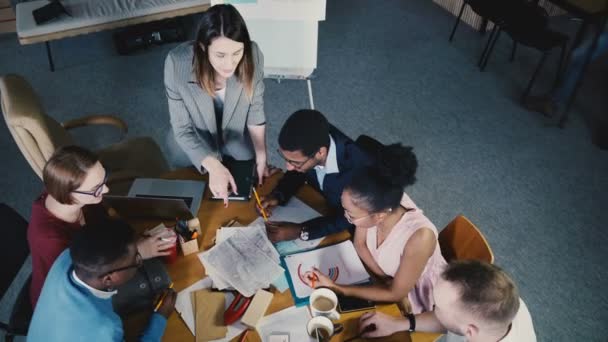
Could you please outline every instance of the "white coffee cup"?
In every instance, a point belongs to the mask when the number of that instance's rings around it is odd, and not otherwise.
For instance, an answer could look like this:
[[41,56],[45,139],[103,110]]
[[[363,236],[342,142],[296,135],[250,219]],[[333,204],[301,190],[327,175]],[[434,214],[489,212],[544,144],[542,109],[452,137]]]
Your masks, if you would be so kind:
[[[317,316],[319,317],[314,317],[308,321],[307,326],[307,331],[310,336],[317,339],[317,341],[328,341],[334,333],[334,326],[332,322],[329,318],[322,316]],[[324,335],[326,339],[321,338]],[[317,336],[318,332],[321,336]]]
[[320,288],[314,290],[311,294],[309,300],[311,313],[313,317],[321,316],[325,316],[331,320],[336,320],[340,318],[340,315],[337,311],[338,300],[337,296],[334,292],[329,289],[325,288]]

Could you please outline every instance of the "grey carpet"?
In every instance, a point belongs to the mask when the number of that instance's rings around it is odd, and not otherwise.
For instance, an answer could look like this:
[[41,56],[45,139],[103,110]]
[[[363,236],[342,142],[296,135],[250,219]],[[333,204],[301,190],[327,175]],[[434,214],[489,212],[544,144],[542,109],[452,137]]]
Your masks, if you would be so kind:
[[[451,45],[446,41],[454,18],[428,0],[393,1],[328,0],[327,21],[320,24],[318,66],[313,84],[316,106],[349,135],[369,134],[386,143],[399,141],[414,146],[420,161],[418,182],[407,191],[440,229],[460,212],[469,217],[485,234],[494,250],[496,262],[515,278],[532,314],[540,341],[605,341],[608,334],[607,255],[605,226],[608,221],[608,155],[591,144],[585,118],[606,114],[606,64],[595,62],[565,130],[545,127],[539,115],[522,110],[517,101],[540,55],[522,47],[514,64],[507,63],[511,41],[502,36],[485,72],[480,73],[474,65],[486,39],[462,24]],[[0,35],[0,74],[17,73],[25,76],[39,93],[48,113],[60,121],[88,113],[117,113],[129,123],[129,136],[150,135],[161,144],[169,124],[162,82],[163,59],[172,45],[152,48],[130,57],[119,57],[112,48],[111,33],[105,32],[53,42],[57,72],[49,72],[43,45],[20,46],[13,35]],[[0,139],[4,164],[0,172],[2,199],[28,218],[32,201],[42,187],[18,150],[4,125]],[[308,106],[304,81],[265,81],[270,159],[276,164],[281,163],[275,152],[277,134],[283,121],[293,111]],[[82,129],[75,136],[87,146],[97,146],[117,138],[110,129],[96,130]],[[555,60],[550,60],[535,89],[548,89]],[[5,317],[11,298],[9,294],[2,303],[1,318]],[[574,26],[570,21],[557,19],[557,24],[569,31]]]

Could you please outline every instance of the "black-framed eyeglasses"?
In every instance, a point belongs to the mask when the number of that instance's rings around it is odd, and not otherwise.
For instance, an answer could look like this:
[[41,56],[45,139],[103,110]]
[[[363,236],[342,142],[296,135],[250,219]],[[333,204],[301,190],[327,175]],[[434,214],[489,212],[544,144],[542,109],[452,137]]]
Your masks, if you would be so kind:
[[277,153],[288,163],[291,165],[296,168],[300,168],[301,167],[314,157],[314,154],[309,156],[303,161],[294,161],[289,159],[285,157],[279,149],[277,149]]
[[102,183],[95,188],[94,190],[90,191],[81,191],[75,190],[71,192],[87,195],[98,197],[102,195],[104,186],[106,185],[108,179],[108,175],[107,172]]
[[126,266],[110,270],[111,271],[104,272],[104,274],[100,275],[100,279],[110,274],[117,272],[122,271],[133,268],[140,268],[143,264],[143,260],[139,252],[137,252],[135,256],[135,260],[133,264]]

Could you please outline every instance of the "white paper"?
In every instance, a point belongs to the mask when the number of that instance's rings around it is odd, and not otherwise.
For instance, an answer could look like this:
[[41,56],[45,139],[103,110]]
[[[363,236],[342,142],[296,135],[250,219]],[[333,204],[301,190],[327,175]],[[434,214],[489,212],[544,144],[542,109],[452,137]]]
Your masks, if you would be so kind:
[[285,271],[279,264],[279,257],[278,253],[268,239],[263,227],[251,227],[248,229],[240,230],[226,240],[206,251],[198,255],[206,270],[208,276],[212,278],[214,285],[221,283],[228,284],[246,297],[253,296],[258,289],[267,287]]
[[272,244],[269,239],[257,239],[255,236],[259,233],[254,230],[259,230],[261,234],[266,235],[266,228],[264,225],[264,220],[262,219],[262,224],[258,224],[258,220],[252,221],[257,224],[251,224],[247,227],[223,227],[219,229],[215,234],[215,244],[218,245],[227,240],[233,236],[238,232],[241,232],[245,234],[249,237],[258,241],[260,249],[265,253],[272,257],[278,264],[279,260],[279,254]]
[[[198,290],[210,288],[212,283],[211,278],[207,277],[179,292],[176,299],[175,308],[193,335],[195,335],[195,321],[194,312],[192,304],[192,297],[191,293]],[[226,328],[228,328],[226,337],[221,339],[213,340],[215,342],[220,342],[229,341],[243,332],[247,327],[239,320]],[[226,310],[234,298],[233,294],[228,291],[225,295],[225,308]]]
[[321,214],[297,198],[293,197],[283,206],[278,206],[274,207],[272,211],[272,216],[268,218],[271,221],[282,221],[300,223],[304,222],[317,217],[321,216]]
[[294,286],[296,297],[303,298],[310,296],[312,289],[304,278],[304,274],[315,267],[330,278],[336,283],[345,285],[359,283],[369,279],[369,275],[361,262],[351,241],[348,240],[338,244],[306,252],[285,256],[285,263],[288,269],[288,273]]
[[293,306],[262,318],[258,324],[256,331],[257,330],[263,342],[269,342],[269,336],[274,333],[285,332],[289,333],[290,341],[298,342],[317,341],[309,336],[307,332],[307,323],[312,318],[306,306],[300,307],[298,308]]

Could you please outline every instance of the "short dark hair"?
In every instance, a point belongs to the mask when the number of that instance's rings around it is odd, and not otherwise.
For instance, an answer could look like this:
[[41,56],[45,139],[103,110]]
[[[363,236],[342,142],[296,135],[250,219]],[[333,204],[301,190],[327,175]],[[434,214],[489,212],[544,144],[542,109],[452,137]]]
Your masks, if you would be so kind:
[[94,153],[84,148],[77,146],[65,146],[56,150],[44,166],[43,173],[43,181],[47,192],[60,203],[65,204],[74,204],[72,192],[81,186],[85,178],[87,173],[99,160],[98,156]]
[[442,278],[459,288],[461,296],[460,301],[465,309],[476,315],[481,319],[502,324],[507,324],[511,322],[519,310],[519,293],[517,287],[509,276],[500,268],[494,265],[488,263],[475,260],[452,261],[445,269],[442,274]]
[[129,224],[122,220],[107,218],[84,226],[76,234],[71,242],[70,253],[74,266],[80,275],[88,277],[99,275],[103,273],[108,267],[125,256],[129,253],[129,246],[135,242],[136,234]]
[[414,184],[416,180],[415,175],[417,169],[418,163],[412,147],[406,146],[399,144],[393,144],[381,148],[378,153],[373,159],[374,163],[370,166],[363,168],[355,173],[350,183],[346,188],[350,193],[356,205],[372,213],[378,212],[399,207],[405,187],[409,185]]
[[292,152],[300,151],[307,156],[312,156],[322,147],[329,148],[330,144],[329,131],[330,124],[323,114],[315,110],[303,109],[295,112],[288,118],[281,129],[278,141],[281,149]]

